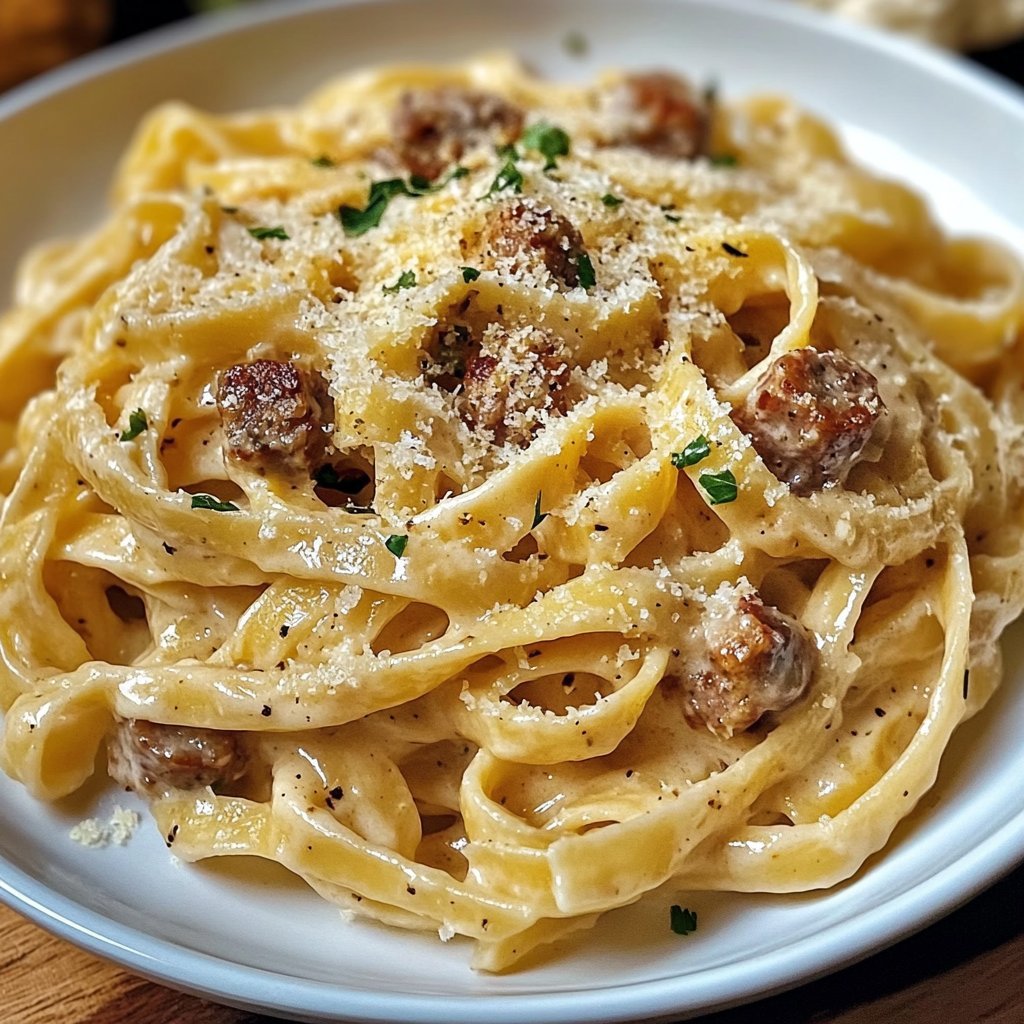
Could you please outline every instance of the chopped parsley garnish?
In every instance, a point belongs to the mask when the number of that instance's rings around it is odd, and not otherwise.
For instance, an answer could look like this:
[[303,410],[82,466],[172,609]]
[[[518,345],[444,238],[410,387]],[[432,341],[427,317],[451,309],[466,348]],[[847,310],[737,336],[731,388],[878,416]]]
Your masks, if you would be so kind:
[[550,170],[557,167],[557,158],[568,155],[570,151],[570,138],[563,129],[545,122],[539,122],[526,129],[522,136],[521,141],[526,148],[535,150],[541,153],[545,158],[544,170]]
[[469,168],[457,164],[448,174],[434,181],[423,176],[414,174],[409,177],[406,194],[414,197],[426,195],[438,192],[451,181],[464,177],[469,174]]
[[269,239],[273,239],[288,240],[290,237],[283,226],[265,227],[260,226],[247,229],[253,237],[260,240]]
[[562,46],[565,52],[571,56],[576,57],[584,57],[589,51],[589,44],[588,40],[584,34],[577,30],[573,30],[566,33],[562,40]]
[[672,931],[676,934],[685,935],[692,933],[697,929],[697,913],[686,908],[683,908],[678,905],[672,905],[670,911],[670,923]]
[[466,176],[469,172],[467,168],[457,165],[445,176],[435,182],[418,175],[412,175],[408,181],[400,178],[388,179],[371,183],[365,207],[361,208],[343,205],[338,208],[338,215],[346,234],[350,236],[360,236],[379,224],[392,198],[401,195],[419,197],[438,191],[451,181]]
[[549,514],[541,512],[542,492],[538,491],[534,509],[534,518],[531,526],[531,530],[539,526]]
[[129,418],[129,424],[128,428],[120,433],[120,440],[124,442],[133,440],[143,432],[147,430],[149,425],[145,411],[140,408],[130,413]]
[[722,242],[722,249],[728,254],[735,257],[746,258],[750,255],[744,252],[727,242]]
[[732,472],[728,469],[717,473],[705,472],[700,474],[698,481],[701,487],[706,491],[710,498],[710,505],[716,505],[730,503],[736,500],[738,493],[737,482]]
[[432,186],[431,180],[421,175],[414,174],[409,177],[406,193],[411,196],[420,196],[428,194],[431,190]]
[[481,198],[488,198],[496,193],[507,189],[511,189],[518,194],[522,191],[523,177],[516,164],[516,152],[514,147],[510,147],[511,151],[505,153],[505,162],[493,181],[489,189]]
[[596,277],[593,265],[589,256],[586,252],[582,251],[576,255],[576,263],[578,270],[579,285],[588,290],[596,285]]
[[695,465],[710,455],[710,445],[707,437],[702,434],[685,446],[682,452],[671,454],[672,465],[678,469]]
[[394,285],[383,286],[383,292],[390,294],[394,294],[403,289],[414,287],[417,282],[416,273],[411,270],[406,270],[401,273]]
[[385,542],[386,548],[394,555],[396,559],[402,557],[406,548],[409,539],[408,535],[390,535]]
[[221,501],[211,495],[205,494],[192,495],[191,504],[192,509],[205,509],[220,512],[234,512],[239,510],[238,506],[229,501]]
[[615,208],[621,205],[625,200],[610,193],[607,193],[602,196],[601,200],[604,205],[609,208]]
[[739,161],[735,155],[726,153],[715,154],[710,157],[711,164],[715,166],[726,167],[734,167],[738,165]]
[[325,154],[321,154],[310,161],[313,166],[324,168],[332,168],[336,166],[335,162],[330,157]]
[[339,207],[338,214],[346,235],[359,236],[378,225],[391,199],[397,195],[410,194],[408,187],[403,179],[395,178],[371,183],[366,206],[362,209],[344,205]]
[[467,266],[461,267],[462,276],[465,283],[470,283],[477,280],[480,276],[480,270]]

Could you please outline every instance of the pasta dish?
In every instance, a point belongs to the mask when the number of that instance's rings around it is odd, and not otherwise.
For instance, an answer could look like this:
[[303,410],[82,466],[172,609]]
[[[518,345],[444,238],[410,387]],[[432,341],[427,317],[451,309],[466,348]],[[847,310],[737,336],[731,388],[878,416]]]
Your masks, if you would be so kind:
[[3,768],[44,801],[74,793],[99,769],[146,798],[170,852],[183,860],[248,855],[278,861],[343,910],[395,926],[475,939],[475,966],[496,971],[670,881],[680,891],[794,892],[831,886],[854,874],[931,787],[953,729],[983,706],[1001,678],[999,635],[1024,607],[1024,277],[1017,259],[993,242],[945,237],[916,193],[860,169],[821,122],[777,96],[726,102],[668,72],[610,73],[585,86],[539,81],[502,56],[454,67],[377,69],[333,82],[298,107],[218,117],[172,103],[147,117],[120,166],[108,219],[87,237],[44,245],[23,260],[12,307],[1,321],[0,688]]

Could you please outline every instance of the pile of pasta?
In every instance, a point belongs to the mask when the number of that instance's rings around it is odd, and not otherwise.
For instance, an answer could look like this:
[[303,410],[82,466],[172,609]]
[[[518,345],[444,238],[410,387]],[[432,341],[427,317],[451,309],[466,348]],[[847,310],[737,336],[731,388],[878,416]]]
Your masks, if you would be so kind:
[[[946,239],[914,192],[856,167],[828,128],[779,97],[727,102],[710,97],[704,149],[687,160],[607,139],[608,103],[624,74],[582,86],[537,80],[507,58],[487,57],[458,67],[378,69],[336,81],[297,107],[218,117],[172,103],[147,117],[119,169],[109,218],[88,237],[45,245],[25,258],[1,333],[0,697],[5,708],[3,767],[40,799],[57,800],[83,786],[118,728],[131,721],[227,734],[245,750],[244,771],[218,785],[156,787],[145,794],[172,854],[183,859],[250,855],[278,861],[339,907],[395,926],[475,939],[475,966],[494,971],[673,880],[680,889],[785,892],[831,886],[855,873],[932,786],[952,730],[984,704],[1001,678],[999,635],[1024,606],[1024,345],[1021,265],[994,242]],[[803,492],[775,475],[734,415],[773,361],[808,347],[846,355],[875,378],[884,413],[847,477]],[[679,697],[710,603],[729,593],[755,593],[812,641],[815,669],[797,700],[737,729],[698,721]],[[330,412],[322,464],[299,476],[232,453],[222,418],[224,373],[263,360],[304,367],[324,380]],[[394,164],[393,113],[410,93],[451,88],[496,95],[525,114],[511,137],[467,147],[429,177]],[[502,430],[460,413],[470,383],[442,350],[501,329],[519,340],[538,330],[559,342],[561,407],[537,397],[536,363],[506,368]],[[558,210],[583,241],[561,282],[543,267],[478,256],[489,218],[511,201]]]

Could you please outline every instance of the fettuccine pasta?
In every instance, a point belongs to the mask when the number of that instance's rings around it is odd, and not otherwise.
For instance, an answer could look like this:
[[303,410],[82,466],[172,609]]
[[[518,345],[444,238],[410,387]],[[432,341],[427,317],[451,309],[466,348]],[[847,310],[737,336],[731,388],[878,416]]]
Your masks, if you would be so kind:
[[666,73],[612,74],[585,86],[540,82],[503,57],[453,67],[380,69],[333,82],[298,107],[221,117],[172,103],[147,117],[119,169],[110,217],[88,237],[44,246],[25,259],[0,335],[3,520],[0,524],[3,767],[44,801],[75,792],[105,760],[114,779],[146,797],[171,853],[186,860],[247,855],[277,860],[342,909],[396,926],[473,938],[478,968],[496,970],[674,879],[680,889],[787,892],[831,886],[855,873],[931,787],[953,729],[984,704],[1000,680],[999,634],[1024,606],[1023,279],[1018,260],[992,242],[946,239],[914,192],[857,168],[824,125],[778,97],[725,103]]

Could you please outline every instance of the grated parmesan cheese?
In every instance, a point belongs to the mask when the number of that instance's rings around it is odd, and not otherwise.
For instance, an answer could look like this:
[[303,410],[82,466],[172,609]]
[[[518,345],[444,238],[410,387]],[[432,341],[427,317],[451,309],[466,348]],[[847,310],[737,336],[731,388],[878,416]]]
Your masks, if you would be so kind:
[[85,818],[70,830],[69,837],[75,842],[87,848],[100,849],[110,845],[125,846],[132,837],[140,822],[139,813],[116,805],[106,822],[96,818]]

